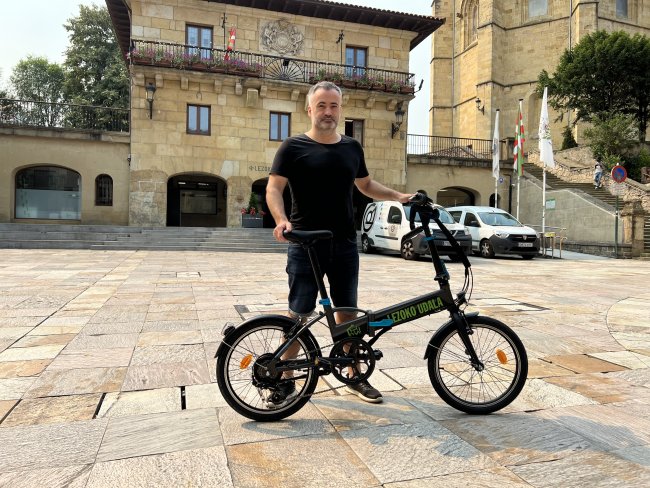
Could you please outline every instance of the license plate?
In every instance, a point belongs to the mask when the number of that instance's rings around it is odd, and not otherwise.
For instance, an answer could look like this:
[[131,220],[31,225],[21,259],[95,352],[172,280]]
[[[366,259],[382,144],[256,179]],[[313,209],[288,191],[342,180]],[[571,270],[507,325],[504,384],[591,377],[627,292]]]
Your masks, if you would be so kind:
[[442,244],[442,246],[445,246],[450,247],[451,245],[449,241],[443,241]]
[[522,247],[533,247],[533,243],[527,243],[521,242],[517,244],[519,245],[517,246]]

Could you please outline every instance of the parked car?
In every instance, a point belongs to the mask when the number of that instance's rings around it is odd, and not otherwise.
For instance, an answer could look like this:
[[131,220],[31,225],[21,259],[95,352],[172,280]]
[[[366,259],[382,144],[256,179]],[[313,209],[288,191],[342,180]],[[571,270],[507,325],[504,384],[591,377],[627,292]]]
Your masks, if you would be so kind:
[[[404,259],[411,260],[415,259],[419,256],[429,254],[429,249],[422,232],[411,238],[403,238],[411,230],[409,220],[411,208],[409,204],[402,204],[396,201],[380,201],[370,203],[366,206],[362,222],[361,237],[362,249],[363,253],[370,253],[376,249],[399,252]],[[471,248],[471,238],[464,226],[457,223],[453,218],[443,207],[436,205],[440,212],[440,219],[459,243],[465,254],[469,253]],[[431,221],[430,226],[438,253],[449,257],[453,262],[460,259],[445,236],[435,223]],[[415,221],[417,225],[421,225],[418,214]]]
[[459,206],[446,208],[457,222],[463,224],[468,230],[471,235],[472,245],[472,251],[486,258],[490,258],[497,254],[516,254],[525,259],[533,259],[539,252],[540,239],[535,230],[522,224],[514,217],[502,209],[482,206]]

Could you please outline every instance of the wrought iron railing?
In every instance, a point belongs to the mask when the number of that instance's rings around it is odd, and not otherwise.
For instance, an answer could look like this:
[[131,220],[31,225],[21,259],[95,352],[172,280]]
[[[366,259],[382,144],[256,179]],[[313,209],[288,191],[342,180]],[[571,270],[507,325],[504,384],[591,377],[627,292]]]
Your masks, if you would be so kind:
[[61,103],[54,103],[26,100],[0,99],[0,126],[52,128],[62,128],[79,130],[129,132],[129,109]]
[[[441,158],[491,160],[493,152],[493,144],[492,140],[447,137],[409,134],[407,137],[407,153],[410,155],[420,155]],[[501,147],[500,155],[505,155],[506,141],[500,141]]]
[[189,45],[151,41],[133,40],[128,57],[133,64],[219,73],[311,84],[324,80],[333,81],[342,87],[410,94],[414,92],[413,74],[381,69],[290,58],[249,52],[210,48],[201,48]]

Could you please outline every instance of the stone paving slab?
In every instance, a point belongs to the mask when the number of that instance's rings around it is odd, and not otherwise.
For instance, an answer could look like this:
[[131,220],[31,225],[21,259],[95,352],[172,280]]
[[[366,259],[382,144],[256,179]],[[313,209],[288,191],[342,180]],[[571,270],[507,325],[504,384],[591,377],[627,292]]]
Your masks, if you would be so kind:
[[[520,260],[471,258],[475,277],[471,310],[503,320],[521,336],[529,355],[529,378],[519,398],[498,413],[482,417],[469,416],[448,406],[432,391],[423,354],[430,337],[447,319],[442,313],[419,319],[383,336],[376,346],[385,352],[370,381],[384,393],[384,404],[368,404],[345,392],[331,375],[320,379],[313,400],[292,417],[276,423],[257,423],[237,415],[226,403],[214,382],[214,357],[224,325],[268,310],[278,314],[286,310],[285,256],[267,254],[262,265],[256,255],[196,252],[0,251],[0,435],[0,486],[226,486],[241,487],[342,486],[398,488],[445,487],[645,486],[650,462],[650,427],[647,414],[650,401],[650,293],[646,292],[650,263],[640,261]],[[431,264],[375,255],[361,255],[360,303],[375,310],[411,297],[412,283],[431,280]],[[461,265],[449,262],[453,290],[462,285]],[[312,328],[322,347],[331,342],[325,325]]]

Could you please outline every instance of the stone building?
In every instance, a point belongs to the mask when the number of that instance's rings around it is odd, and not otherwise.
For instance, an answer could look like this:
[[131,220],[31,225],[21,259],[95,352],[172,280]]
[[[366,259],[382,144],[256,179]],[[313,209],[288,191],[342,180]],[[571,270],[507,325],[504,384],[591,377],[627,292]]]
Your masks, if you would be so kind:
[[[203,0],[107,0],[108,5],[121,48],[129,65],[132,84],[128,224],[146,226],[241,226],[241,208],[247,205],[252,191],[262,202],[267,179],[275,152],[284,138],[307,131],[306,93],[313,82],[328,78],[343,86],[344,96],[342,131],[362,141],[369,169],[374,178],[394,188],[406,188],[406,123],[398,127],[398,117],[406,113],[414,91],[413,75],[408,73],[409,51],[443,23],[440,19],[351,6],[324,1],[259,2],[242,0],[207,1]],[[360,213],[365,206],[364,197],[356,195]]]
[[[501,137],[513,136],[519,98],[523,100],[523,113],[529,144],[537,138],[541,101],[534,92],[539,73],[545,68],[551,74],[565,49],[575,45],[585,36],[598,30],[613,31],[617,30],[650,35],[650,2],[646,0],[442,0],[434,2],[433,15],[447,19],[446,24],[432,35],[430,133],[434,135],[486,139],[492,139],[495,109],[500,109]],[[562,121],[554,123],[551,128],[555,147],[560,148],[562,131],[573,115],[566,112]],[[561,114],[550,113],[551,121]],[[578,128],[577,135],[579,141],[581,132]]]

